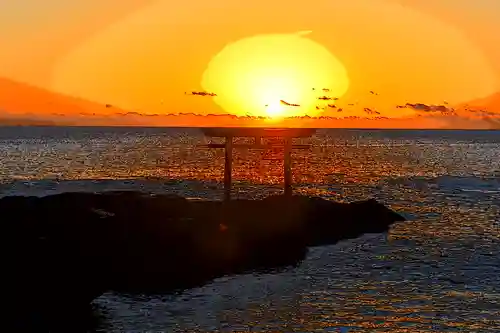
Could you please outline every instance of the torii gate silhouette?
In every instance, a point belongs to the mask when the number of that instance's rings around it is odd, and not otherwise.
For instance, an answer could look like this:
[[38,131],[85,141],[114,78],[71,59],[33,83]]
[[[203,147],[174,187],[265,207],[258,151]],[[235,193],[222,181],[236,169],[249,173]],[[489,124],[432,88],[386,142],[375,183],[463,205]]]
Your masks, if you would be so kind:
[[[224,201],[228,201],[231,199],[232,179],[232,157],[233,149],[270,149],[278,147],[283,147],[284,153],[283,159],[284,173],[284,192],[285,196],[292,196],[291,149],[310,149],[310,145],[298,144],[292,144],[292,138],[298,138],[311,137],[316,131],[316,129],[310,128],[269,128],[247,127],[208,127],[210,128],[200,128],[206,137],[225,137],[225,143],[219,144],[212,143],[201,146],[207,148],[225,148],[224,183]],[[254,144],[236,144],[232,142],[235,137],[250,137],[254,138]],[[262,143],[264,138],[283,138],[283,144],[270,143],[266,144]]]

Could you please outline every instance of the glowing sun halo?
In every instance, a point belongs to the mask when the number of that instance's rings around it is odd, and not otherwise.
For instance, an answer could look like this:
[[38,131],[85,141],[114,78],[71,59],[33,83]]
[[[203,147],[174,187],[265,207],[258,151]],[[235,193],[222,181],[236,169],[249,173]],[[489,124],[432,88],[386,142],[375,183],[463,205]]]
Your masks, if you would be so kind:
[[[240,115],[265,116],[275,118],[306,115],[317,115],[316,107],[321,89],[326,88],[330,89],[329,95],[333,97],[340,97],[345,94],[349,86],[349,81],[346,69],[339,60],[335,57],[323,46],[306,37],[304,32],[292,34],[278,34],[260,35],[242,39],[226,46],[212,59],[203,75],[201,84],[205,90],[217,93],[214,101],[228,113]],[[294,103],[300,106],[289,105]]]

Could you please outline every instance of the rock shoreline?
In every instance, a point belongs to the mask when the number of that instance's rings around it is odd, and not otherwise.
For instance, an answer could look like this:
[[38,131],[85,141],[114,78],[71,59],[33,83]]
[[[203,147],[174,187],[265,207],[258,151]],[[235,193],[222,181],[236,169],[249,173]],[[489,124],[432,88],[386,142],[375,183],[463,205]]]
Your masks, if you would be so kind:
[[341,240],[358,237],[366,233],[384,233],[395,223],[406,219],[373,199],[345,204],[314,197],[296,196],[274,196],[259,200],[234,200],[227,203],[216,201],[194,201],[173,195],[152,195],[139,192],[122,191],[97,193],[66,193],[40,197],[11,196],[0,199],[0,208],[2,231],[2,260],[4,264],[4,298],[14,313],[43,313],[42,318],[61,312],[63,308],[71,311],[86,306],[95,298],[108,291],[150,293],[166,293],[202,285],[216,277],[259,270],[274,269],[298,264],[305,257],[308,247],[335,243]]

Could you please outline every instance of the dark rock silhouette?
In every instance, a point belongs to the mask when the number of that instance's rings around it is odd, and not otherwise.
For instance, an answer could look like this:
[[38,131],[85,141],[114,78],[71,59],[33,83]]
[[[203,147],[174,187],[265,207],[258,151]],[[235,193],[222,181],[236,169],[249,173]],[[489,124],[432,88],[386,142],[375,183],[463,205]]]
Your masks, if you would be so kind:
[[34,313],[44,320],[65,310],[74,312],[87,306],[93,299],[110,290],[126,292],[161,293],[198,286],[216,277],[258,270],[277,269],[299,263],[306,255],[307,247],[334,243],[343,239],[354,238],[366,233],[385,233],[392,224],[405,219],[374,200],[342,204],[314,197],[294,196],[290,197],[276,196],[260,200],[234,200],[226,203],[218,201],[194,201],[173,195],[151,195],[138,192],[105,192],[101,193],[67,193],[42,197],[7,197],[0,199],[0,213],[2,217],[2,258],[4,275],[3,294],[13,313]]

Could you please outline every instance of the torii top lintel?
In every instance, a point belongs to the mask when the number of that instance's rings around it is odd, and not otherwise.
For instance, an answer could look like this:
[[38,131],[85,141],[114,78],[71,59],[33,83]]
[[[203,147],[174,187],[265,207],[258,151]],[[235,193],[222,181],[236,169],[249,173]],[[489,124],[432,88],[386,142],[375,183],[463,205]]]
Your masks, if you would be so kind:
[[237,127],[208,127],[206,128],[201,128],[201,129],[205,136],[212,137],[283,137],[288,138],[311,137],[316,131],[316,129],[310,128],[283,128]]

